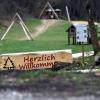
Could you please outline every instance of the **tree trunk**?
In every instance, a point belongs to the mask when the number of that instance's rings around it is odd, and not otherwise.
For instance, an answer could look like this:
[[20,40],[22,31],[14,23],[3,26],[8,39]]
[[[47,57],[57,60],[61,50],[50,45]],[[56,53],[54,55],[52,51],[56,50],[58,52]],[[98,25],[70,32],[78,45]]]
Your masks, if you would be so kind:
[[88,17],[89,31],[91,36],[91,40],[94,52],[94,56],[95,55],[99,52],[100,52],[100,48],[99,41],[97,35],[97,31],[96,27],[94,23],[96,17],[95,13],[94,4],[93,0],[89,0],[88,5],[89,8],[87,9],[88,11],[88,15],[89,19]]
[[100,47],[99,42],[97,36],[97,30],[93,20],[90,19],[89,23],[88,21],[89,25],[89,29],[91,36],[91,40],[94,52],[94,56],[95,55],[99,52],[100,52]]

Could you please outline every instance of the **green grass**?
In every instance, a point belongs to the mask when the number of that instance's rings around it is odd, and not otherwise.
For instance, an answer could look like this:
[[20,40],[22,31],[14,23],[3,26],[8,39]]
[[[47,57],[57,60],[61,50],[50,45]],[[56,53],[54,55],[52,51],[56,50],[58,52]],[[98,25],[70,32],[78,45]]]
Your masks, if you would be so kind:
[[[25,72],[20,73],[22,72],[20,72],[17,76],[17,77],[22,78],[38,78],[45,77],[45,76],[49,78],[53,78],[57,76],[57,77],[61,76],[59,77],[69,78],[69,79],[73,78],[73,76],[78,77],[78,75],[77,73],[69,72],[65,70],[61,69],[63,70],[55,71],[53,71],[45,69],[40,69],[40,70]],[[77,76],[76,76],[76,75],[77,75]]]
[[61,42],[59,41],[64,42],[66,43],[67,41],[67,35],[66,31],[70,25],[68,22],[61,20],[62,21],[58,21],[55,25],[51,27],[47,30],[45,30],[47,31],[43,33],[45,34],[42,34],[39,38],[38,36],[37,40],[41,40],[44,41],[42,40],[49,41],[54,41],[55,44],[55,40],[57,42]]
[[[57,43],[56,41],[54,42],[50,41],[52,42],[38,41],[1,41],[0,44],[0,54],[5,53],[11,53],[22,52],[26,52],[41,51],[54,50],[71,49],[73,50],[73,53],[80,52],[81,52],[81,46],[79,45],[75,45],[77,46],[73,45],[69,46],[71,45],[67,45],[67,43],[61,42]],[[92,49],[92,47],[87,45],[85,45],[85,51],[93,50]]]
[[[41,51],[48,50],[57,50],[68,49],[72,49],[73,53],[80,52],[81,52],[81,46],[79,45],[68,45],[67,40],[67,33],[65,32],[70,25],[70,24],[65,21],[58,21],[55,25],[51,27],[47,30],[46,31],[46,32],[42,34],[37,38],[33,41],[30,41],[26,40],[22,41],[14,40],[19,38],[25,35],[23,34],[25,33],[21,33],[23,32],[18,29],[20,28],[16,23],[15,28],[12,29],[11,32],[7,33],[10,35],[7,35],[6,40],[2,41],[0,41],[0,54],[4,53],[8,53],[25,52]],[[34,32],[34,27],[40,24],[41,22],[41,20],[33,19],[28,19],[26,22],[26,24],[29,28],[31,32]],[[92,50],[92,46],[90,45],[85,45],[85,51],[89,51]]]
[[[65,78],[65,80],[66,82],[66,79],[73,80],[75,80],[79,82],[84,81],[82,80],[86,79],[87,75],[89,78],[89,73],[85,73],[85,74],[80,72],[76,72],[70,71],[63,69],[62,69],[58,71],[53,71],[45,69],[39,69],[41,70],[28,71],[24,72],[26,71],[22,72],[19,72],[17,75],[17,77],[22,78],[34,78],[38,79],[47,77],[48,79],[56,77]],[[99,70],[98,72],[100,72]]]

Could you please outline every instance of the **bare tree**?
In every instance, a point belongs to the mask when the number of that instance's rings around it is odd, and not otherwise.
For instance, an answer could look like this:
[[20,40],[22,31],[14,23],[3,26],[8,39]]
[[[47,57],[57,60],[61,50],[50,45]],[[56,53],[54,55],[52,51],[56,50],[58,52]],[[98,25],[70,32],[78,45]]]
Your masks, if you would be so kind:
[[97,31],[96,27],[94,23],[96,18],[95,4],[95,1],[93,0],[87,0],[87,3],[86,7],[88,14],[88,18],[89,30],[91,37],[91,41],[93,46],[94,54],[95,56],[99,51],[100,53],[100,47],[99,42],[97,36]]

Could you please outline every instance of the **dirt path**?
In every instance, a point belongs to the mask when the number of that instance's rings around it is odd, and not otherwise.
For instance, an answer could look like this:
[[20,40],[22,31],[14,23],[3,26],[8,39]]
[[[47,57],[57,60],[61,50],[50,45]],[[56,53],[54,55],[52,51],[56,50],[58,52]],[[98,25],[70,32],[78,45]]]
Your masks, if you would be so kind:
[[41,25],[40,25],[35,28],[36,32],[32,33],[32,35],[33,39],[34,39],[44,32],[50,27],[54,25],[57,21],[55,20],[43,20]]
[[[35,32],[33,33],[31,33],[32,38],[34,39],[39,36],[39,35],[43,33],[50,27],[56,24],[57,20],[42,20],[42,21],[41,25],[40,25],[35,28]],[[20,39],[22,40],[26,40],[28,38],[23,38],[25,39]]]

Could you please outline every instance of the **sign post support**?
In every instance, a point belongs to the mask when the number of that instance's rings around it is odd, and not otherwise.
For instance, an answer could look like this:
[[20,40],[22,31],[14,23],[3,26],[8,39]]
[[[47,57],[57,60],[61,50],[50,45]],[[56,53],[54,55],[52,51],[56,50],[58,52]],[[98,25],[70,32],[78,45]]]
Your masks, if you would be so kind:
[[76,41],[79,43],[81,43],[82,55],[82,61],[84,65],[84,59],[85,61],[84,56],[85,58],[84,51],[84,43],[87,43],[88,34],[87,31],[87,26],[81,25],[77,26],[77,28],[76,33],[77,31],[76,37]]
[[81,43],[82,51],[82,55],[83,65],[84,63],[84,42]]

